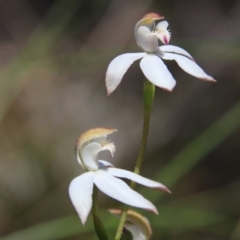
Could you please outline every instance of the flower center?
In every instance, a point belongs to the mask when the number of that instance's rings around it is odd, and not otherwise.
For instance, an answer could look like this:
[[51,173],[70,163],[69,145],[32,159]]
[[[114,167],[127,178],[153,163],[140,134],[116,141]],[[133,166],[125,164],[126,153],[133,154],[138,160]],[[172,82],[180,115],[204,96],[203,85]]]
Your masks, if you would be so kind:
[[137,43],[142,50],[148,53],[153,53],[157,51],[159,46],[158,41],[159,40],[165,45],[169,43],[170,39],[170,33],[168,29],[168,22],[166,21],[159,22],[156,27],[154,23],[151,25],[142,20],[140,25],[138,22],[135,28],[135,35]]

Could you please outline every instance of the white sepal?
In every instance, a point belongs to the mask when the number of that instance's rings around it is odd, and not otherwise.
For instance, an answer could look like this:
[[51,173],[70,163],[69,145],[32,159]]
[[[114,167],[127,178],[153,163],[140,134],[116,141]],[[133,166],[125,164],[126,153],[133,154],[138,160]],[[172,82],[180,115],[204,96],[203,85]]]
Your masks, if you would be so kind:
[[131,180],[140,184],[148,187],[151,188],[159,190],[166,192],[171,193],[169,189],[164,185],[160,183],[149,179],[141,176],[137,174],[126,170],[115,168],[108,168],[107,171],[110,174],[116,177],[123,178],[125,178]]
[[145,53],[127,53],[118,56],[112,60],[107,69],[105,81],[108,95],[110,95],[117,87],[120,83],[124,75],[133,62],[145,56],[147,54]]
[[172,75],[167,68],[161,59],[157,56],[152,54],[148,54],[141,60],[140,65],[141,68],[143,72],[147,79],[155,85],[169,91],[172,91],[176,84],[176,82]]
[[94,172],[89,171],[83,174],[78,177],[74,178],[70,184],[69,189],[69,193],[72,203],[80,218],[83,225],[84,225],[86,221],[92,206],[92,194],[93,190]]
[[167,60],[175,60],[182,69],[189,74],[206,81],[217,82],[213,78],[204,72],[203,69],[198,66],[195,61],[193,61],[190,59],[181,55],[170,53],[163,53],[165,54],[161,57],[164,59]]
[[164,55],[165,52],[179,54],[189,58],[193,60],[193,57],[185,50],[177,46],[171,45],[162,45],[164,46],[160,46],[159,49]]
[[131,225],[129,224],[126,226],[125,227],[126,229],[130,231],[133,237],[132,240],[148,240],[148,238],[142,233],[138,227],[139,226],[136,226],[132,224]]
[[152,212],[156,214],[158,214],[156,207],[153,204],[138,193],[130,188],[126,183],[119,179],[112,176],[105,171],[103,170],[99,170],[95,172],[94,182],[99,189],[104,193],[109,196],[119,201],[131,206],[141,208]]

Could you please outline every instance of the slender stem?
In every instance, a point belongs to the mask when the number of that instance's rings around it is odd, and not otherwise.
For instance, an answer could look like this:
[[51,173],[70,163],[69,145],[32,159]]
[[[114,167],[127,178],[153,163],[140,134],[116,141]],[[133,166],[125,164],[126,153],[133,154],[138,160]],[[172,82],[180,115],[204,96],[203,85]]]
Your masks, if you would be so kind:
[[95,231],[97,235],[99,240],[108,240],[108,237],[104,227],[99,217],[97,201],[98,190],[95,185],[93,189],[93,200],[92,213],[94,225]]
[[92,194],[93,200],[92,210],[92,214],[93,214],[97,216],[99,214],[98,211],[98,206],[97,202],[98,196],[98,190],[95,185],[93,188],[93,196]]
[[[145,80],[144,85],[144,119],[142,137],[141,143],[135,167],[134,169],[134,173],[139,174],[140,172],[144,157],[146,148],[148,135],[150,123],[151,110],[152,108],[154,98],[155,86],[147,80]],[[125,223],[128,209],[128,205],[125,205],[121,216],[117,231],[114,240],[120,240],[122,233],[123,228]],[[133,187],[134,189],[135,184],[136,183],[132,181],[130,185],[132,189]]]
[[[143,135],[141,142],[141,148],[140,148],[136,164],[134,169],[134,173],[139,174],[140,174],[141,167],[143,162],[145,150],[146,150],[147,139],[149,128],[150,116],[151,115],[145,112],[144,115]],[[131,187],[134,188],[135,184],[135,182],[131,182]]]
[[121,238],[121,236],[122,234],[125,221],[126,221],[127,213],[129,207],[128,205],[124,205],[123,211],[121,215],[120,221],[118,227],[114,240],[120,240]]
[[[145,80],[144,85],[144,120],[143,127],[142,138],[140,147],[136,163],[134,171],[134,173],[139,174],[141,169],[142,163],[144,158],[147,142],[149,129],[150,123],[151,111],[153,103],[154,98],[155,86],[147,80]],[[134,186],[133,184],[132,189]]]

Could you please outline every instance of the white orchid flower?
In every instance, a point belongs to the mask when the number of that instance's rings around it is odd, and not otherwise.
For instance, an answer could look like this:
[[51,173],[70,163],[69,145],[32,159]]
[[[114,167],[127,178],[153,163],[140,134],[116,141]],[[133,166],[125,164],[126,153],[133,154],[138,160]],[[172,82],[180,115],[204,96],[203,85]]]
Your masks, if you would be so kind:
[[95,128],[88,131],[81,135],[76,144],[76,148],[77,160],[86,172],[72,180],[69,187],[69,194],[72,202],[81,220],[82,224],[85,224],[87,218],[92,206],[92,196],[94,184],[105,194],[119,201],[132,206],[148,210],[154,213],[158,214],[156,207],[153,204],[138,193],[130,188],[125,182],[118,178],[125,178],[154,189],[170,192],[163,184],[153,181],[131,172],[116,168],[108,162],[103,160],[98,160],[98,153],[105,150],[109,150],[112,156],[114,155],[115,147],[112,142],[107,141],[107,135],[108,135],[116,131],[115,129]]
[[[131,210],[128,210],[126,220],[124,224],[124,228],[131,232],[133,238],[131,239],[134,240],[149,240],[152,234],[152,230],[149,222],[148,219],[143,216],[135,211]],[[118,217],[121,217],[122,211],[121,209],[109,209],[109,212],[114,215]]]
[[[137,44],[144,51],[139,53],[128,53],[120,55],[113,59],[109,65],[106,74],[106,86],[108,95],[112,93],[120,83],[124,75],[133,62],[139,59],[143,59],[140,62],[140,66],[146,78],[155,85],[171,92],[177,83],[167,68],[162,59],[167,60],[175,60],[182,69],[189,74],[200,79],[213,82],[217,82],[213,78],[205,73],[196,63],[190,54],[182,48],[172,45],[168,45],[170,38],[170,33],[168,29],[168,21],[162,21],[155,25],[155,20],[162,20],[164,17],[154,13],[147,14],[136,24],[134,32]],[[158,40],[160,40],[164,45],[159,47]]]

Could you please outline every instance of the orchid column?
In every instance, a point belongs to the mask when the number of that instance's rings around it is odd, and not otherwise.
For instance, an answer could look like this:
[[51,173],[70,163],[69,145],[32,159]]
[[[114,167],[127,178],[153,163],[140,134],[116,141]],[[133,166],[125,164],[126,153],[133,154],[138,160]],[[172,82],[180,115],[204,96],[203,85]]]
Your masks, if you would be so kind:
[[[148,13],[135,25],[134,33],[137,43],[143,52],[135,53],[126,53],[118,56],[112,60],[108,67],[106,75],[106,86],[108,95],[114,91],[120,83],[124,75],[133,62],[137,60],[142,59],[140,62],[140,67],[147,80],[144,84],[144,119],[142,139],[140,148],[134,171],[135,173],[139,174],[145,151],[147,141],[150,119],[151,110],[154,97],[155,85],[168,91],[172,91],[176,84],[176,82],[172,75],[167,68],[162,60],[175,60],[182,69],[189,74],[203,80],[215,82],[213,78],[205,73],[196,63],[190,54],[182,48],[175,46],[169,44],[171,34],[168,28],[168,21],[162,21],[164,17],[155,13]],[[115,240],[119,240],[121,237],[122,231],[127,215],[128,206],[126,206],[123,212],[116,235]],[[163,46],[159,46],[159,41],[163,43]],[[156,21],[160,21],[156,26]],[[135,186],[132,182],[131,187]]]

